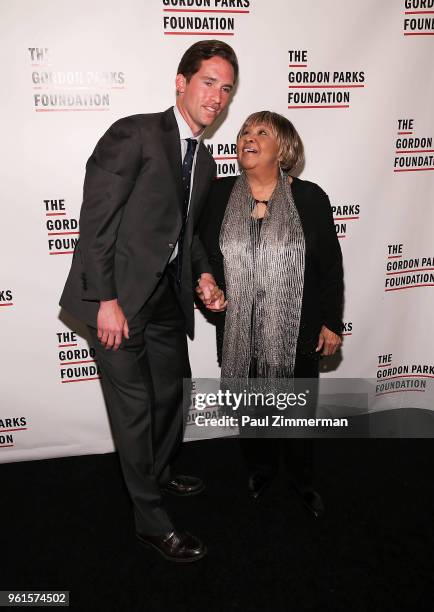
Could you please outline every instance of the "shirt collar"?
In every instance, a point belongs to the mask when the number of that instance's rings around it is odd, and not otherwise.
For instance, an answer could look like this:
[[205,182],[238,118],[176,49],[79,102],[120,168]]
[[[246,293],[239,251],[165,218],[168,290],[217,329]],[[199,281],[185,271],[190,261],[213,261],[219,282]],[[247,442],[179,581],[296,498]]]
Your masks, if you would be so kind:
[[188,138],[192,138],[196,140],[199,144],[203,136],[203,130],[198,136],[194,136],[192,131],[190,127],[187,123],[176,105],[173,108],[173,110],[178,127],[181,141]]

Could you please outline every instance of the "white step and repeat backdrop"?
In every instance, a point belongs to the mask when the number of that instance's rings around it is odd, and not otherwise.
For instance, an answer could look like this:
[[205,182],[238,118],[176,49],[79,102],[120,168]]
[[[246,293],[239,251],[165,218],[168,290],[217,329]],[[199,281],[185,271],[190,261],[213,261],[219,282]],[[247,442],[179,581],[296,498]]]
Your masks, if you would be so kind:
[[[329,195],[344,256],[346,285],[345,336],[340,363],[324,376],[378,380],[370,410],[404,407],[433,408],[434,362],[433,351],[434,271],[433,210],[434,180],[434,77],[433,70],[434,0],[126,0],[122,1],[4,0],[0,6],[2,74],[2,134],[0,254],[0,333],[1,349],[0,462],[110,451],[113,447],[98,378],[98,364],[80,329],[59,312],[58,302],[78,235],[78,223],[85,163],[98,139],[116,119],[131,114],[163,110],[174,103],[174,78],[179,57],[190,44],[202,38],[220,38],[234,46],[240,61],[240,82],[225,119],[207,140],[221,176],[237,173],[233,139],[244,118],[253,111],[270,109],[288,116],[300,132],[306,148],[306,164],[300,177],[319,183]],[[197,337],[190,347],[194,377],[217,377],[214,330],[197,312]]]

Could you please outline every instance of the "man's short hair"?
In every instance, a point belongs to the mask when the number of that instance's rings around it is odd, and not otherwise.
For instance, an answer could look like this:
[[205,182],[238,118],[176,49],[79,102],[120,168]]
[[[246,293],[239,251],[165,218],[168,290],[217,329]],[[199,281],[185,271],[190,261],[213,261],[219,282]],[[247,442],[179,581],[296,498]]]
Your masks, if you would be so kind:
[[294,169],[301,164],[304,158],[304,148],[300,136],[291,122],[285,117],[277,113],[269,111],[260,111],[249,115],[243,124],[237,136],[237,140],[242,134],[245,128],[261,124],[268,127],[274,135],[278,143],[279,149],[280,166],[282,170],[289,171]]
[[196,43],[189,47],[182,57],[177,70],[177,74],[183,74],[188,83],[194,74],[199,71],[203,60],[207,60],[217,56],[229,62],[232,66],[234,73],[234,84],[238,76],[238,61],[235,53],[231,46],[222,41],[216,40],[203,40]]

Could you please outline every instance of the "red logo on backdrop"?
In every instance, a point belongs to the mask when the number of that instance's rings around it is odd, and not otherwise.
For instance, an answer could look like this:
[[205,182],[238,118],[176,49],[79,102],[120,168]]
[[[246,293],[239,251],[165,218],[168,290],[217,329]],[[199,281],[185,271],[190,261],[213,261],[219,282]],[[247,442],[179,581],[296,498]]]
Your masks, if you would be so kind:
[[10,448],[15,446],[15,437],[17,434],[17,432],[25,431],[28,429],[26,417],[16,417],[8,418],[0,417],[0,448]]
[[394,173],[422,171],[430,171],[434,170],[434,158],[433,137],[423,135],[418,137],[415,133],[415,121],[414,118],[398,119],[398,129],[395,144]]
[[251,0],[162,0],[163,10],[163,35],[180,36],[233,36],[239,19],[250,12]]
[[351,336],[353,333],[353,322],[351,321],[344,321],[343,324],[342,336]]
[[33,95],[33,108],[37,112],[84,111],[106,111],[110,110],[112,91],[125,89],[125,74],[121,71],[114,71],[76,70],[59,68],[53,64],[53,59],[48,48],[30,47],[28,51],[32,70],[31,75]]
[[434,0],[404,0],[404,9],[403,30],[404,36],[425,36],[434,35]]
[[47,232],[48,253],[51,255],[68,255],[73,254],[76,243],[77,245],[79,234],[79,224],[77,219],[68,216],[64,199],[44,199],[45,218],[45,225]]
[[360,219],[360,204],[352,204],[336,205],[332,204],[332,210],[337,237],[340,239],[346,238],[348,234],[347,233],[348,228]]
[[60,379],[62,383],[68,383],[98,380],[100,377],[100,371],[96,359],[95,349],[88,346],[83,339],[73,332],[57,332],[59,368]]
[[431,382],[434,377],[434,365],[430,364],[423,364],[415,363],[411,364],[405,363],[400,363],[393,359],[392,353],[377,355],[377,375],[376,396],[398,393],[412,392],[423,393],[430,388]]
[[365,87],[365,72],[361,70],[344,70],[340,69],[330,70],[312,70],[312,62],[308,59],[308,50],[289,50],[289,66],[290,70],[288,74],[289,87],[288,100],[288,109],[296,109],[300,108],[309,109],[340,108],[338,109],[349,108],[354,92]]
[[239,169],[237,159],[236,143],[208,143],[206,146],[216,162],[217,168],[217,176],[218,178],[226,176],[235,176],[239,174]]
[[14,306],[13,298],[13,294],[11,289],[0,289],[0,307],[10,307]]
[[404,257],[404,244],[388,244],[387,250],[385,288],[385,292],[392,292],[409,289],[423,287],[430,287],[434,286],[434,257],[430,256],[426,256]]

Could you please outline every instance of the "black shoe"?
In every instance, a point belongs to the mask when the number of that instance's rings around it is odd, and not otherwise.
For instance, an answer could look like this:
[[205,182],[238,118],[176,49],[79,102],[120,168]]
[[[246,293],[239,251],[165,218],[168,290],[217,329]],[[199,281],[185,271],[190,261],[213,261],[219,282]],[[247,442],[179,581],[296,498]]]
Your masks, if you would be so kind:
[[248,490],[250,494],[254,499],[258,499],[265,491],[269,486],[271,484],[272,476],[268,474],[261,472],[256,472],[249,475],[248,480]]
[[295,491],[299,496],[303,504],[311,514],[317,518],[321,517],[324,513],[325,509],[323,501],[319,493],[311,487],[301,488],[294,487]]
[[206,555],[207,549],[201,541],[187,532],[181,532],[173,531],[163,536],[147,536],[136,534],[140,542],[147,547],[155,549],[167,560],[177,563],[186,563],[198,561]]
[[191,476],[182,475],[178,475],[168,482],[164,489],[165,491],[175,495],[182,496],[191,496],[196,495],[202,492],[205,487],[203,482],[200,478]]

